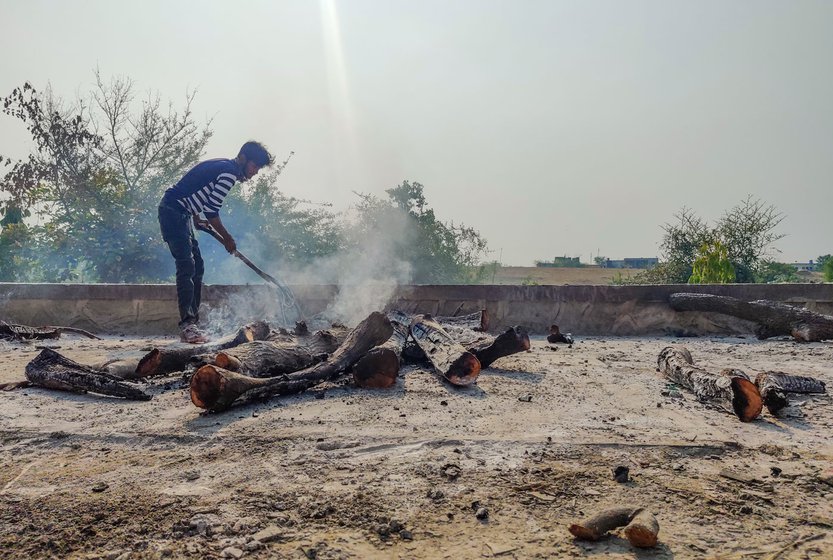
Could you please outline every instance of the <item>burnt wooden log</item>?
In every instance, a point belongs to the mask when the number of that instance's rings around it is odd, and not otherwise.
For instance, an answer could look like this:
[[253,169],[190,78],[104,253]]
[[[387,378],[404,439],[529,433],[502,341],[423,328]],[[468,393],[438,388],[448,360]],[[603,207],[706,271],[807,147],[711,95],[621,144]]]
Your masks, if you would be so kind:
[[789,404],[787,393],[809,394],[814,393],[826,393],[826,387],[823,381],[811,377],[797,376],[775,371],[761,372],[756,376],[755,383],[761,394],[765,405],[771,414],[776,416]]
[[238,372],[253,377],[273,377],[301,370],[322,361],[322,355],[314,355],[305,347],[298,344],[266,341],[252,341],[219,352],[208,363],[229,370]]
[[123,378],[127,379],[135,379],[185,370],[192,356],[214,353],[248,342],[265,339],[270,333],[269,327],[265,322],[257,321],[239,329],[235,334],[221,339],[217,341],[201,345],[179,344],[173,344],[167,347],[155,348],[139,360],[132,375]]
[[71,327],[53,326],[33,327],[24,325],[12,324],[0,321],[0,338],[5,338],[17,340],[41,340],[56,339],[60,337],[63,332],[78,334],[88,338],[100,340],[99,337],[85,330]]
[[31,386],[31,383],[27,380],[19,380],[21,381],[8,382],[4,383],[0,383],[0,391],[10,391],[21,388],[26,388]]
[[299,336],[295,332],[304,332],[297,325],[295,330],[291,332],[281,328],[271,331],[265,340],[273,342],[286,343],[293,343],[307,348],[313,355],[320,354],[331,354],[343,343],[350,331],[348,328],[340,324],[335,324],[327,329],[315,331],[311,334],[305,333]]
[[401,356],[409,334],[410,317],[398,311],[391,311],[387,315],[393,329],[391,336],[386,342],[372,349],[359,359],[352,369],[354,382],[357,386],[365,388],[388,388],[395,384],[401,365]]
[[437,316],[433,317],[435,321],[439,323],[445,327],[451,325],[467,328],[477,332],[488,332],[490,325],[490,317],[486,309],[484,309],[478,312],[461,316]]
[[670,380],[692,391],[700,401],[711,404],[727,412],[734,414],[743,422],[748,422],[758,417],[763,407],[763,401],[757,388],[744,372],[732,369],[724,370],[719,374],[715,374],[693,365],[693,360],[688,350],[683,347],[666,347],[660,353],[658,359],[659,370]]
[[89,392],[135,400],[149,400],[152,396],[144,392],[136,385],[97,370],[89,366],[83,365],[73,361],[50,349],[45,349],[24,368],[26,376],[30,384],[45,388],[80,393]]
[[642,548],[654,547],[658,542],[659,525],[654,515],[650,512],[642,508],[625,507],[603,510],[584,520],[570,525],[569,530],[572,535],[581,540],[597,541],[603,537],[609,532],[620,527],[625,527],[624,532],[625,536],[631,545]]
[[547,340],[550,343],[560,343],[573,344],[574,340],[571,334],[569,333],[564,334],[560,332],[559,326],[555,324],[550,326],[548,335]]
[[603,537],[611,530],[628,525],[635,516],[642,511],[640,508],[626,507],[614,508],[601,511],[582,521],[571,524],[568,529],[570,533],[577,538],[583,540],[596,541]]
[[760,340],[776,336],[790,335],[796,340],[802,342],[814,342],[833,339],[833,316],[816,313],[803,308],[766,300],[747,302],[732,297],[693,293],[675,293],[670,296],[669,301],[672,308],[678,311],[714,312],[736,317],[757,323],[756,334]]
[[475,383],[481,368],[481,364],[475,355],[468,351],[451,337],[430,315],[418,315],[412,321],[410,327],[411,335],[436,370],[451,384],[459,386],[467,386]]
[[659,526],[657,519],[652,513],[643,509],[634,515],[633,519],[625,526],[624,533],[626,538],[632,546],[643,548],[647,548],[655,546],[658,542]]
[[333,353],[329,360],[287,375],[265,379],[246,376],[207,364],[196,371],[191,380],[190,391],[192,402],[198,407],[215,411],[219,411],[227,409],[237,402],[247,402],[275,396],[301,392],[322,382],[333,379],[346,370],[373,347],[387,340],[391,336],[393,329],[389,320],[381,313],[373,312],[349,333],[342,345]]
[[528,334],[522,327],[516,326],[508,329],[503,333],[498,336],[488,345],[469,349],[479,360],[482,368],[487,368],[499,358],[517,353],[526,351],[530,349],[530,342]]
[[[487,333],[457,324],[450,323],[441,325],[443,329],[451,338],[477,357],[481,364],[481,370],[488,367],[499,358],[530,349],[529,337],[525,328],[518,326],[512,327],[496,337]],[[402,357],[407,361],[415,362],[428,360],[426,355],[416,343],[405,346],[402,352]],[[400,314],[403,319],[408,315]]]
[[270,333],[266,340],[241,344],[214,354],[202,354],[194,356],[189,360],[191,366],[197,368],[207,365],[212,365],[231,371],[239,372],[252,377],[273,377],[297,371],[326,360],[329,354],[336,350],[349,332],[346,328],[340,326],[330,329],[309,333],[304,322],[299,322],[292,333],[282,328]]

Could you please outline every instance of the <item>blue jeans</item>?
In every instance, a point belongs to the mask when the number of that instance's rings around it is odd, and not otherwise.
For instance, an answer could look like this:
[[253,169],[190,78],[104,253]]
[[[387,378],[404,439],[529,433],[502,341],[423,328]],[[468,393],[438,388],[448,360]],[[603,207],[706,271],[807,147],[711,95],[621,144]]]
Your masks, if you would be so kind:
[[183,209],[179,209],[162,202],[158,209],[158,218],[163,239],[167,244],[175,260],[177,296],[180,318],[179,327],[198,322],[202,282],[204,271],[204,264],[192,225],[191,215]]

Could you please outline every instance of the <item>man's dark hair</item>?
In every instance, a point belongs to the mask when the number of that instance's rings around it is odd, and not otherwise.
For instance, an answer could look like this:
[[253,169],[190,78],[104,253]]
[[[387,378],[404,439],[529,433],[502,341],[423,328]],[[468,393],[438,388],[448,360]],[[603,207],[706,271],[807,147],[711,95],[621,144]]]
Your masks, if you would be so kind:
[[273,164],[274,158],[261,143],[254,141],[249,141],[242,146],[239,153],[245,156],[247,161],[251,161],[260,167],[269,166]]

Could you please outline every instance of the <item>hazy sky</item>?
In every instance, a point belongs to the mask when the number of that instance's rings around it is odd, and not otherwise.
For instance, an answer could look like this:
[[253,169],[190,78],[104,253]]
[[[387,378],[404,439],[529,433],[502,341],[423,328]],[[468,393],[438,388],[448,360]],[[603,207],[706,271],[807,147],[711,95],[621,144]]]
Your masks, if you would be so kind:
[[[206,157],[233,157],[243,140],[260,139],[280,157],[296,152],[279,183],[285,193],[345,208],[357,201],[352,190],[379,194],[406,179],[424,183],[428,200],[440,218],[477,227],[504,263],[523,265],[558,255],[622,257],[657,256],[662,224],[685,205],[710,221],[751,193],[784,212],[780,260],[805,260],[833,252],[833,2],[826,0],[608,1],[370,0],[156,1],[72,1],[0,0],[0,96],[28,80],[41,90],[49,81],[56,93],[70,97],[90,90],[96,65],[104,77],[130,76],[140,91],[154,90],[181,106],[188,88],[197,88],[196,113],[215,119]],[[23,157],[29,148],[23,126],[0,115],[0,154]]]

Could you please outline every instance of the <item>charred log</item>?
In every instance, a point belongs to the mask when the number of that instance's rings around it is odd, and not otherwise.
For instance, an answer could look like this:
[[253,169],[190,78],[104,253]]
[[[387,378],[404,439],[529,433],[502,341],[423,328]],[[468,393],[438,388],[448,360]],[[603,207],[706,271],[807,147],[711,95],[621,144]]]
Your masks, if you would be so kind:
[[433,317],[435,321],[439,323],[445,327],[451,325],[467,328],[479,332],[488,332],[490,325],[490,317],[486,309],[484,309],[478,312],[461,316],[439,316]]
[[763,402],[759,391],[746,374],[739,370],[725,370],[719,374],[714,374],[693,365],[693,360],[688,350],[682,347],[666,347],[660,353],[658,359],[659,370],[670,380],[692,391],[700,401],[714,405],[725,411],[734,414],[743,422],[748,422],[758,417],[762,409]]
[[825,382],[810,377],[790,375],[782,372],[771,371],[759,373],[756,377],[755,383],[761,394],[765,405],[771,414],[776,416],[789,404],[787,393],[794,393],[805,394],[826,392]]
[[132,375],[124,379],[133,379],[185,370],[192,356],[215,353],[248,342],[265,339],[270,333],[269,326],[262,321],[258,321],[240,328],[235,334],[211,343],[200,345],[175,344],[161,348],[156,348],[140,359]]
[[517,326],[510,328],[496,338],[489,344],[483,347],[477,348],[470,348],[470,350],[479,360],[482,368],[487,368],[498,359],[509,355],[529,350],[530,346],[530,342],[528,334],[524,328]]
[[344,342],[333,354],[329,360],[285,376],[263,379],[242,375],[209,365],[201,367],[192,378],[190,388],[192,402],[198,407],[215,411],[225,410],[238,402],[246,402],[276,396],[301,392],[324,381],[333,379],[352,365],[373,347],[387,340],[392,335],[392,327],[389,320],[381,313],[374,312],[351,331]]
[[[266,340],[272,342],[297,344],[306,348],[314,355],[321,354],[331,354],[343,343],[350,331],[347,327],[339,324],[334,324],[330,328],[313,332],[312,334],[306,333],[299,336],[284,329],[273,330],[266,338]],[[296,330],[303,333],[305,331],[296,325]]]
[[78,334],[88,338],[100,340],[99,337],[85,330],[71,327],[52,326],[34,327],[24,325],[10,324],[0,320],[0,338],[19,340],[41,340],[56,339],[60,337],[63,332]]
[[669,301],[672,308],[678,311],[716,312],[736,317],[757,323],[756,335],[760,340],[776,336],[789,335],[799,342],[812,342],[833,339],[833,316],[825,315],[782,303],[763,300],[747,302],[731,297],[692,293],[677,293],[671,295]]
[[394,311],[387,314],[393,330],[391,337],[384,343],[372,349],[360,359],[353,367],[353,379],[357,386],[367,388],[388,388],[394,384],[400,369],[402,352],[409,335],[410,317],[402,313]]
[[475,355],[468,351],[458,343],[429,315],[420,315],[413,319],[410,326],[411,335],[436,370],[448,381],[454,385],[465,386],[473,384],[480,373],[481,365]]
[[[510,328],[497,337],[481,331],[459,324],[448,323],[440,325],[453,341],[458,343],[477,357],[481,364],[481,369],[485,369],[498,359],[505,356],[528,350],[530,346],[529,336],[525,328],[518,326]],[[418,344],[409,342],[402,351],[402,357],[405,361],[414,362],[426,361],[427,357]],[[403,323],[406,319],[411,320],[409,316],[400,313],[400,319]]]
[[559,325],[554,324],[550,326],[549,333],[547,340],[550,343],[560,343],[573,344],[574,340],[571,333],[562,334],[560,331]]
[[27,380],[21,380],[19,381],[3,383],[0,383],[0,391],[10,391],[21,388],[26,388],[31,386],[31,383]]
[[569,526],[569,530],[577,539],[594,541],[598,540],[611,530],[628,525],[635,516],[642,511],[641,509],[630,507],[621,507],[601,511],[582,521],[574,523]]
[[658,542],[659,526],[657,519],[652,513],[642,508],[627,525],[624,530],[625,536],[631,545],[640,548],[646,548],[655,546]]
[[50,349],[45,349],[27,365],[25,371],[27,379],[32,384],[44,388],[81,393],[89,392],[135,400],[148,400],[152,397],[137,386],[111,375],[98,371],[91,367],[73,361]]
[[208,363],[228,370],[235,371],[253,377],[273,377],[301,370],[322,361],[321,355],[314,355],[305,347],[298,344],[263,341],[252,341],[218,352]]

